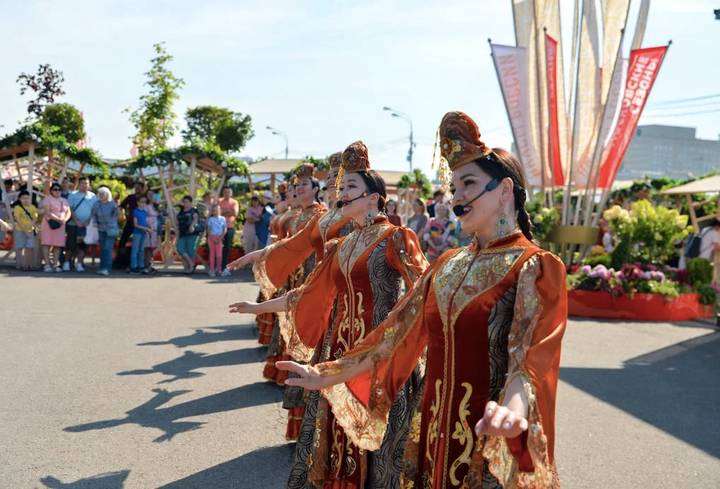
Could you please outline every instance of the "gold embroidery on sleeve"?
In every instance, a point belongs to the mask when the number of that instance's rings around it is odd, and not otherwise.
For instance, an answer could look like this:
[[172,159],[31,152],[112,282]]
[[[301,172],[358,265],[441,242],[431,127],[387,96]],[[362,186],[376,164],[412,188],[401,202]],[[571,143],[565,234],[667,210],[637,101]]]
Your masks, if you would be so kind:
[[[527,260],[519,275],[514,316],[509,335],[508,350],[510,359],[506,386],[510,384],[516,377],[520,377],[528,402],[528,421],[529,425],[527,445],[534,467],[534,472],[520,472],[517,462],[510,452],[504,437],[488,437],[482,450],[482,455],[487,461],[489,470],[501,483],[503,487],[530,488],[555,488],[560,486],[554,467],[549,461],[547,449],[547,438],[544,432],[537,402],[535,390],[529,375],[524,368],[525,356],[532,342],[533,333],[542,309],[536,284],[540,271],[539,257],[535,255]],[[500,404],[504,402],[505,390],[500,395]]]

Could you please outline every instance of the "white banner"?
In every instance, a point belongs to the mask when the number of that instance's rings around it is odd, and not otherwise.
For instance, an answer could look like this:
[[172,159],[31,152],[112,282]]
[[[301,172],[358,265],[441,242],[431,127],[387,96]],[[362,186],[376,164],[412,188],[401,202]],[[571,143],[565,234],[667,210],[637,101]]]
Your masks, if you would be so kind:
[[601,97],[600,47],[595,2],[583,2],[583,9],[579,34],[580,38],[578,58],[578,70],[576,86],[574,114],[573,118],[572,179],[575,185],[581,187],[588,185],[589,176],[594,151],[598,127],[600,121]]
[[529,91],[527,49],[519,47],[491,44],[491,48],[497,75],[503,96],[519,158],[524,167],[525,175],[529,185],[538,187],[542,185],[542,165],[537,148],[533,141],[531,127],[528,95]]

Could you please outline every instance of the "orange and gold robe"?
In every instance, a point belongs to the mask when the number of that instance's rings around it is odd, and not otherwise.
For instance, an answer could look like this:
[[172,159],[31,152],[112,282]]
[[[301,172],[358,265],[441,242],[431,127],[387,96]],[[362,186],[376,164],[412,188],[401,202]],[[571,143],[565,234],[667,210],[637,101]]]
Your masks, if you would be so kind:
[[[402,487],[443,489],[450,488],[559,488],[554,457],[555,435],[555,404],[560,358],[560,348],[567,317],[567,302],[564,265],[557,257],[539,248],[518,232],[494,242],[482,249],[475,244],[446,252],[429,269],[380,326],[352,351],[339,360],[317,365],[321,373],[336,373],[371,357],[373,366],[371,371],[342,384],[323,389],[338,423],[355,445],[366,450],[376,450],[381,445],[388,421],[388,410],[427,347],[426,370],[422,406],[413,419],[410,439],[406,448],[407,463]],[[486,404],[491,399],[503,404],[506,386],[516,378],[521,379],[529,404],[529,430],[516,438],[476,436],[473,429],[483,415]]]
[[[350,218],[343,216],[341,211],[337,208],[326,211],[317,212],[303,228],[292,236],[274,243],[266,248],[261,257],[255,264],[253,268],[254,273],[264,290],[272,290],[273,292],[287,284],[290,277],[300,268],[303,272],[303,278],[324,258],[324,246],[327,241],[348,234],[354,227]],[[286,432],[286,440],[297,440],[305,410],[304,389],[297,387],[286,387],[282,406],[288,410],[288,422]],[[284,314],[279,314],[279,322],[288,321]],[[295,360],[302,361],[307,359],[295,358]],[[288,338],[282,338],[285,342]]]
[[[289,222],[296,217],[301,209],[288,207],[285,211],[273,217],[270,223],[270,229],[273,236],[278,240],[287,237],[290,231]],[[259,314],[256,318],[256,323],[258,331],[258,342],[262,345],[271,345],[273,325],[277,316],[273,313]],[[260,285],[260,289],[257,302],[262,302],[270,299],[274,297],[278,287],[268,287],[264,281],[260,279],[256,272],[255,276]]]
[[[286,353],[285,343],[280,334],[280,323],[286,320],[284,313],[272,315],[273,319],[271,333],[271,338],[268,349],[263,375],[266,379],[271,380],[282,386],[287,376],[287,372],[275,369],[275,361],[292,359]],[[315,201],[313,204],[302,210],[298,210],[281,222],[281,226],[286,230],[286,237],[290,237],[302,230],[316,214],[325,212],[325,208]],[[302,266],[292,272],[282,288],[278,289],[271,294],[271,298],[283,295],[288,291],[302,284],[305,278],[310,272],[312,268],[304,270]],[[264,283],[260,279],[261,290],[265,290]]]
[[[402,281],[409,289],[427,265],[416,236],[411,230],[390,224],[386,217],[382,216],[369,226],[355,230],[345,237],[329,242],[323,260],[302,287],[289,292],[287,297],[291,331],[285,331],[288,351],[294,358],[306,361],[313,356],[315,346],[324,349],[329,358],[340,358],[382,322],[398,300]],[[314,412],[308,412],[305,419],[314,419],[316,429],[309,433],[311,440],[298,440],[298,444],[311,453],[296,453],[304,462],[292,466],[289,486],[293,488],[302,486],[332,488],[396,487],[398,475],[394,468],[398,447],[404,445],[420,380],[414,377],[402,391],[391,415],[388,442],[375,453],[371,454],[352,443],[325,404],[313,405]],[[323,345],[329,325],[332,334]]]
[[261,257],[253,266],[254,273],[258,281],[265,290],[275,290],[283,286],[292,274],[310,258],[314,255],[315,262],[319,263],[323,258],[325,245],[329,240],[344,236],[354,229],[350,218],[343,216],[339,209],[332,209],[326,212],[317,212],[301,230],[289,238],[280,240],[270,245],[264,249]]

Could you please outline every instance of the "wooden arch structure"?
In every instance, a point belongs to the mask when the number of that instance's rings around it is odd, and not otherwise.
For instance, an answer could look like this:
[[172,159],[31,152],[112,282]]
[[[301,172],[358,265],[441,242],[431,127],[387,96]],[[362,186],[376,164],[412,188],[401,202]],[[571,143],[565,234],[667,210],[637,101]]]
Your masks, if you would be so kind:
[[159,181],[163,202],[167,211],[167,219],[160,245],[160,251],[164,268],[168,268],[173,262],[175,258],[175,241],[178,234],[178,226],[176,206],[180,203],[182,196],[189,195],[197,202],[198,192],[202,187],[200,183],[202,178],[206,178],[208,183],[208,189],[214,197],[218,197],[225,183],[234,176],[239,176],[247,174],[247,166],[241,161],[231,158],[221,161],[222,155],[213,155],[187,148],[180,149],[166,152],[154,159],[150,157],[146,160],[136,160],[132,166],[136,169],[142,182],[154,177]]
[[[59,181],[68,176],[73,176],[76,182],[85,171],[88,166],[95,167],[104,167],[104,162],[91,150],[85,150],[83,154],[85,160],[76,163],[77,166],[73,166],[74,161],[70,154],[45,145],[41,141],[27,140],[0,148],[0,176],[4,179],[18,180],[34,199],[41,200],[45,195],[47,184],[57,179]],[[7,193],[2,192],[2,203],[8,211],[7,217],[12,225],[14,225],[14,218],[10,208],[10,202]],[[0,264],[13,256],[15,250],[9,249],[0,259]],[[73,145],[72,149],[78,150]]]

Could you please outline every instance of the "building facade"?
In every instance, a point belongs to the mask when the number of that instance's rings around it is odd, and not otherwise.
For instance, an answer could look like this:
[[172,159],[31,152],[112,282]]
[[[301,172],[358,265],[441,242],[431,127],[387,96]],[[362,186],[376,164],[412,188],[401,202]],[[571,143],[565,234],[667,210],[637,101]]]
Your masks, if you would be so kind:
[[696,128],[661,125],[644,125],[638,127],[626,154],[617,178],[621,180],[632,180],[646,176],[651,178],[662,177],[668,177],[680,179],[702,176],[712,171],[720,171],[720,140],[706,140],[696,138]]

